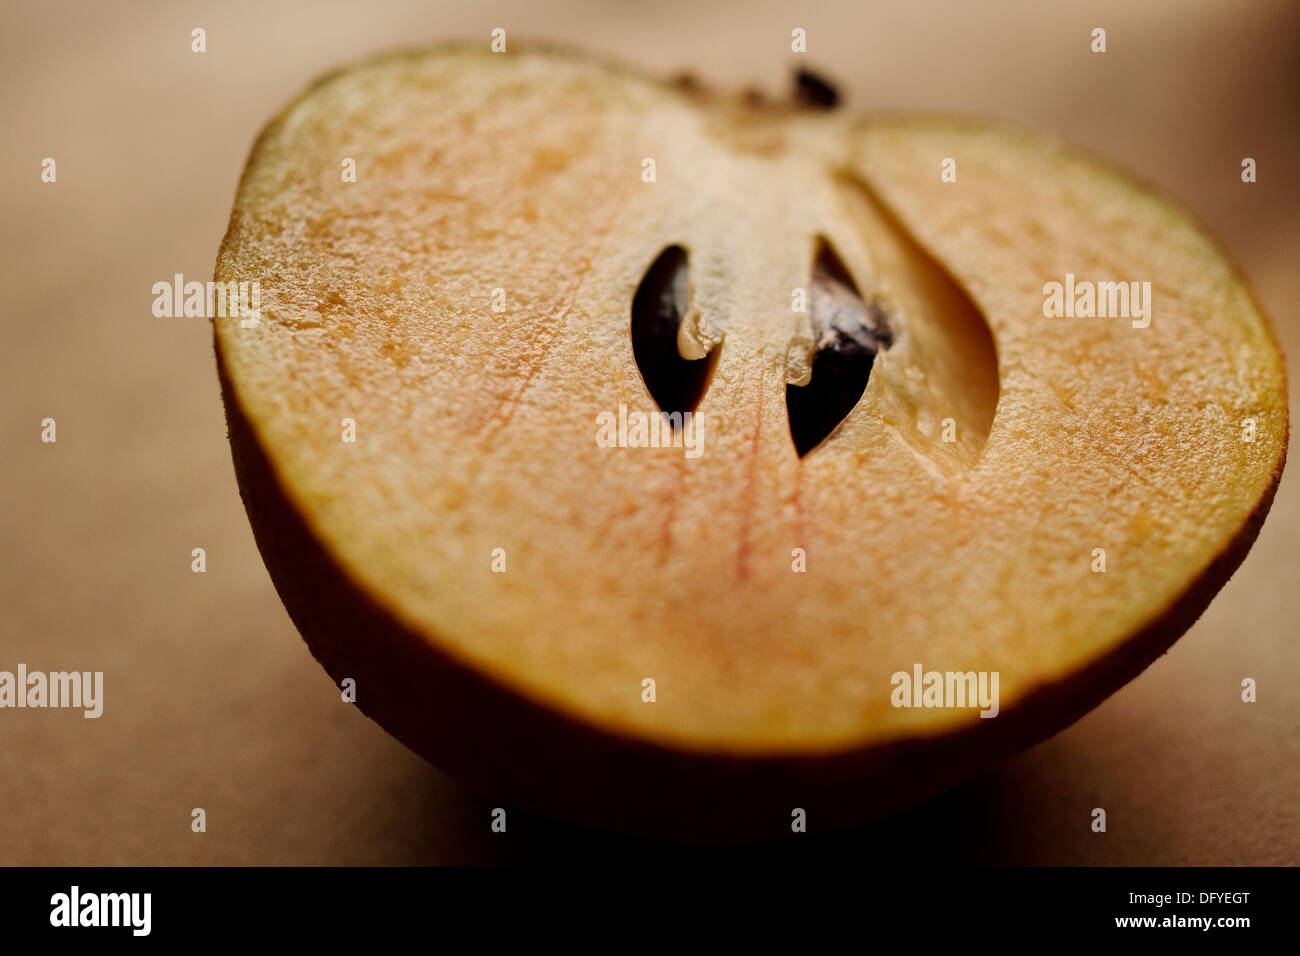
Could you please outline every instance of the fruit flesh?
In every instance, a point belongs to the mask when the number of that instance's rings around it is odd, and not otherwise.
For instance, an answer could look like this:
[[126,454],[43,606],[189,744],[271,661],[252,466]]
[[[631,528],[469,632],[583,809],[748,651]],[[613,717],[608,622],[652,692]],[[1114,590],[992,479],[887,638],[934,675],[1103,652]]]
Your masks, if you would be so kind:
[[[381,682],[400,666],[482,678],[471,707],[504,757],[519,726],[488,711],[492,697],[557,716],[568,732],[679,756],[750,761],[746,784],[815,773],[802,760],[825,756],[820,781],[877,782],[889,748],[952,740],[990,757],[1049,733],[1113,690],[1169,643],[1213,594],[1266,509],[1286,449],[1285,380],[1272,334],[1237,274],[1186,215],[1077,153],[1030,134],[946,121],[769,114],[689,95],[581,60],[543,53],[502,56],[450,50],[383,60],[328,79],[283,113],[260,140],[241,184],[216,279],[261,282],[262,325],[217,320],[218,356],[234,417],[260,483],[277,485],[276,505],[253,517],[264,553],[289,518],[391,630],[337,635],[321,620],[303,631],[336,678],[364,666]],[[674,242],[690,251],[692,303],[721,352],[700,405],[706,453],[689,462],[679,449],[605,449],[594,444],[595,416],[620,405],[654,411],[632,355],[628,306],[647,265]],[[826,236],[866,297],[881,296],[899,317],[896,343],[878,357],[864,397],[832,435],[801,460],[791,443],[784,396],[791,345],[808,336],[790,305]],[[1151,280],[1156,318],[1146,330],[1119,319],[1046,319],[1041,286],[1069,272],[1094,280]],[[972,710],[892,708],[890,675],[918,663],[942,670],[1000,672],[1001,716],[982,722]],[[380,716],[386,727],[438,760],[440,729],[412,706]],[[522,751],[483,775],[542,802],[546,787]],[[321,597],[289,562],[267,560],[291,611]],[[343,156],[358,158],[358,183],[337,181]],[[940,183],[939,161],[958,158],[958,183]],[[339,442],[341,418],[357,421],[358,442]],[[490,573],[492,549],[506,549],[508,573]],[[808,573],[791,573],[793,548],[807,550]],[[1107,549],[1107,573],[1090,572],[1095,547]],[[656,159],[656,182],[641,181],[642,158]],[[1258,422],[1254,443],[1239,440],[1244,418]],[[954,419],[958,441],[941,442],[942,419]],[[655,704],[642,702],[643,678],[657,681]],[[507,311],[492,312],[493,289],[506,289]],[[1052,706],[1030,706],[1040,688],[1052,688]],[[531,759],[553,758],[561,732]]]

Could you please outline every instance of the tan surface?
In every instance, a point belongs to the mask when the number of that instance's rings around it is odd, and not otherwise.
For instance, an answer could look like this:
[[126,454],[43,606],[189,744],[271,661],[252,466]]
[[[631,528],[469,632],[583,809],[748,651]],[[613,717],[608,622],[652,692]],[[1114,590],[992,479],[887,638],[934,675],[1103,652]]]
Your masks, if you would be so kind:
[[[1292,357],[1300,353],[1293,268],[1297,250],[1294,95],[1296,17],[1281,3],[1239,12],[1231,5],[1105,5],[1079,14],[955,5],[953,12],[861,13],[858,4],[825,5],[815,16],[749,6],[674,4],[633,19],[609,6],[519,4],[483,15],[377,4],[177,9],[46,8],[14,14],[3,40],[6,211],[0,232],[9,272],[3,343],[5,495],[0,668],[105,670],[105,717],[95,722],[70,711],[0,711],[0,863],[376,863],[566,858],[635,846],[514,815],[508,837],[488,833],[486,807],[344,704],[298,638],[262,568],[234,486],[205,320],[153,318],[150,286],[175,274],[207,279],[247,148],[262,123],[315,74],[390,45],[509,29],[512,37],[559,38],[657,69],[695,66],[710,81],[783,84],[791,26],[809,30],[810,62],[841,80],[853,106],[973,111],[1045,126],[1117,159],[1192,207],[1242,262]],[[940,848],[947,859],[1065,863],[1285,863],[1300,859],[1300,653],[1294,643],[1297,494],[1287,474],[1255,550],[1198,625],[1152,668],[1073,728],[936,802],[878,827],[812,844],[826,855]],[[1241,156],[1257,158],[1262,182],[1246,187],[1237,177]],[[1111,53],[1087,53],[1088,29],[1107,27]],[[1241,677],[1260,679],[1260,703],[1239,702]],[[39,443],[39,421],[58,418],[59,444]],[[189,53],[189,29],[207,28],[209,53]],[[1109,833],[1089,833],[1088,811],[1106,807]],[[59,183],[39,182],[41,157],[58,159]],[[190,573],[189,550],[207,548],[208,574]],[[208,833],[189,832],[190,808],[207,808]]]

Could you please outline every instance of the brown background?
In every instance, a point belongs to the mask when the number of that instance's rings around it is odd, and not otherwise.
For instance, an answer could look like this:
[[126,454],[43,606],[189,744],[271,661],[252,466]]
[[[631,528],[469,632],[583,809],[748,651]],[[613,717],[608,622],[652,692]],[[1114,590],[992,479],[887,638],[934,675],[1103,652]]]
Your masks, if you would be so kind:
[[[575,859],[661,850],[512,813],[508,836],[489,833],[488,806],[399,745],[340,698],[291,625],[259,559],[234,483],[206,320],[153,318],[151,284],[176,274],[209,279],[239,171],[258,128],[316,74],[387,47],[508,30],[511,41],[554,38],[663,71],[692,67],[712,82],[784,88],[793,26],[809,31],[808,63],[838,79],[856,109],[922,108],[993,115],[1049,128],[1111,156],[1191,206],[1237,257],[1276,323],[1297,380],[1298,111],[1299,8],[1289,2],[937,3],[699,3],[438,3],[344,2],[11,5],[0,40],[4,292],[0,426],[3,443],[0,669],[104,670],[105,716],[89,721],[72,711],[0,710],[0,864],[413,863]],[[1165,657],[1074,727],[930,804],[858,833],[802,838],[774,851],[867,861],[925,852],[949,862],[1220,864],[1300,862],[1300,607],[1295,570],[1300,504],[1294,472],[1286,476],[1255,549],[1203,618]],[[1241,677],[1259,679],[1259,703],[1239,702]],[[1108,29],[1109,53],[1089,53],[1091,27]],[[1239,182],[1241,157],[1257,158],[1260,182]],[[1109,833],[1089,832],[1091,807],[1109,811]],[[190,573],[190,548],[207,548],[208,573]],[[190,808],[207,808],[208,833],[190,833]],[[39,442],[40,420],[58,419],[58,444]],[[39,182],[42,157],[58,160],[58,183]],[[208,53],[189,52],[192,27],[207,29]],[[769,849],[676,851],[709,854],[773,853]]]

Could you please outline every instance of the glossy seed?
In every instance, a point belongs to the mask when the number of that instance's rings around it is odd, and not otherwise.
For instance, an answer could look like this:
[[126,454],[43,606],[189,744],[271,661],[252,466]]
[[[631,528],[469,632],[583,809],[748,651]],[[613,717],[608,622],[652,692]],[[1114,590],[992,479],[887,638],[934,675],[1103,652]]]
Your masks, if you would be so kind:
[[687,253],[681,246],[671,245],[664,249],[647,271],[637,290],[632,304],[631,329],[634,358],[651,395],[661,410],[667,413],[693,411],[703,396],[716,358],[716,350],[700,359],[690,360],[682,357],[678,343],[679,331],[689,307],[689,266]]
[[892,343],[892,336],[883,311],[874,303],[864,302],[854,282],[828,243],[821,241],[812,271],[809,306],[814,346],[810,380],[804,385],[787,384],[787,406],[792,437],[798,454],[802,457],[822,442],[854,408],[865,391],[876,355]]

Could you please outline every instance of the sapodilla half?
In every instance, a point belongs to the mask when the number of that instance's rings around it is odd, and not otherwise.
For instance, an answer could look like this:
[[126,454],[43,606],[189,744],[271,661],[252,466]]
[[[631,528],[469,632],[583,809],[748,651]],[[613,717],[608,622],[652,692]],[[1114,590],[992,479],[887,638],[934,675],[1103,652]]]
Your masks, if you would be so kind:
[[[323,79],[271,121],[248,160],[215,271],[218,282],[258,282],[260,315],[216,319],[217,358],[239,483],[259,547],[290,615],[335,683],[353,679],[357,706],[412,749],[504,804],[617,830],[720,839],[780,836],[800,808],[813,830],[854,823],[911,804],[1068,725],[1142,670],[1192,623],[1243,558],[1269,506],[1284,462],[1288,425],[1283,361],[1268,323],[1232,264],[1187,213],[1099,162],[1045,136],[986,123],[903,116],[881,120],[713,94],[554,50],[509,53],[449,47],[379,58]],[[967,679],[947,680],[934,697],[905,685],[916,671],[998,678],[995,706],[955,698]],[[693,412],[691,425],[646,448],[660,411]]]

